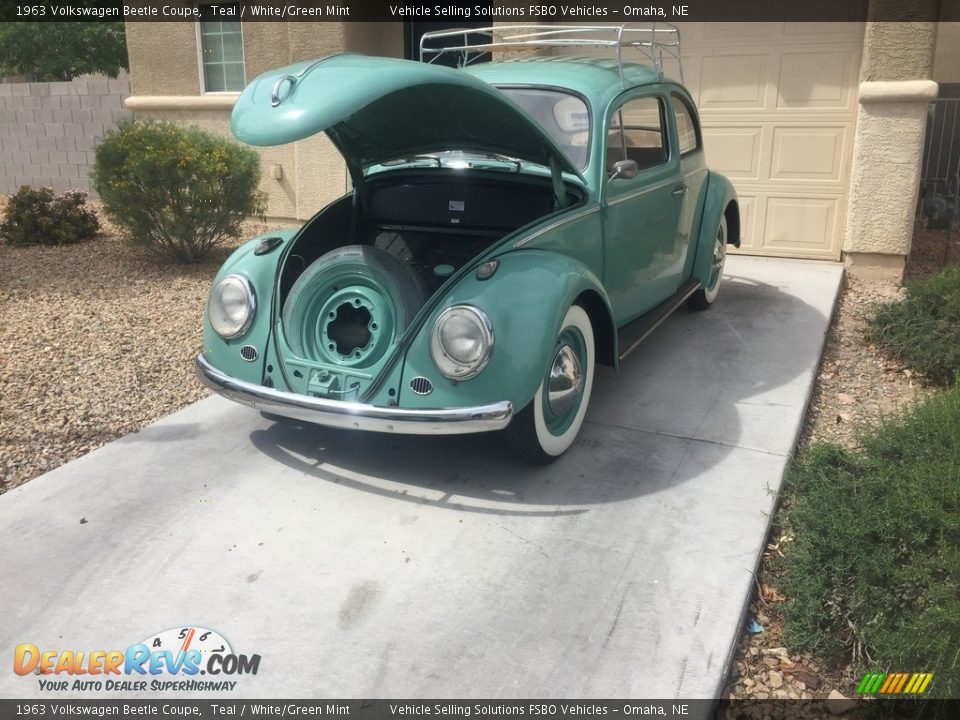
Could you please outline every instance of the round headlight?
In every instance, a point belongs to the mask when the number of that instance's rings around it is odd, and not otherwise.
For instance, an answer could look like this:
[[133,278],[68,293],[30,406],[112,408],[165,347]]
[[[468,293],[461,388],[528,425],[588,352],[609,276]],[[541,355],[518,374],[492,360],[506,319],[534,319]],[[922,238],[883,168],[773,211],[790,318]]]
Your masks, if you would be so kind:
[[243,335],[249,328],[255,314],[255,299],[252,288],[246,278],[240,275],[228,275],[215,286],[211,294],[208,306],[208,319],[214,331],[224,339],[232,339]]
[[442,312],[435,323],[431,336],[431,355],[436,366],[441,373],[451,379],[467,379],[481,372],[488,362],[494,343],[492,328],[489,320],[483,312],[472,306],[461,305],[451,307]]

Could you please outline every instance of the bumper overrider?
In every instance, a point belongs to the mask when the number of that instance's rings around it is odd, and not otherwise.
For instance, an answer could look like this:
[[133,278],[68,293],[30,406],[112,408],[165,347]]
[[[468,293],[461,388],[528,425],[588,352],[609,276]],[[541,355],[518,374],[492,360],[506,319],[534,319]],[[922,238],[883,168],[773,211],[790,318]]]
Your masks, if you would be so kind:
[[216,369],[200,353],[196,360],[196,371],[203,384],[223,397],[258,410],[280,416],[330,427],[403,434],[435,435],[440,434],[469,434],[503,429],[509,424],[513,411],[512,404],[507,401],[472,407],[436,409],[407,409],[333,400],[281,391],[232,378]]

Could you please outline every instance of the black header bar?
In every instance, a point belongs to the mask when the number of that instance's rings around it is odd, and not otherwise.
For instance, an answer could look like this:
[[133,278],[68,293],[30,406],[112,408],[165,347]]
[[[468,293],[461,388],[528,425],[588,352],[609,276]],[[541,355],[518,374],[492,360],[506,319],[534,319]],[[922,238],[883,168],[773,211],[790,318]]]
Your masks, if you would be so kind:
[[0,22],[65,22],[143,21],[194,22],[201,19],[234,20],[244,22],[342,22],[403,21],[472,22],[479,21],[555,23],[632,22],[667,21],[676,22],[776,22],[960,21],[960,0],[677,0],[673,1],[575,0],[556,2],[549,0],[339,0],[242,0],[219,2],[204,0],[200,3],[181,0],[130,0],[126,2],[77,0],[48,0],[44,2],[5,0],[0,9]]

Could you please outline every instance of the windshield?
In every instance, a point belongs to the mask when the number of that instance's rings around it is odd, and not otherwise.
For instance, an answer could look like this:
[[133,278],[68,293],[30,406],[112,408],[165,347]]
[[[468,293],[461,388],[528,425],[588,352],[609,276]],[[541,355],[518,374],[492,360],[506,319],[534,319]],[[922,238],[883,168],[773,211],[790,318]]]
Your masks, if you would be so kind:
[[550,89],[521,87],[498,87],[498,89],[519,105],[542,126],[580,171],[584,170],[589,159],[590,115],[586,104],[580,97],[564,91]]

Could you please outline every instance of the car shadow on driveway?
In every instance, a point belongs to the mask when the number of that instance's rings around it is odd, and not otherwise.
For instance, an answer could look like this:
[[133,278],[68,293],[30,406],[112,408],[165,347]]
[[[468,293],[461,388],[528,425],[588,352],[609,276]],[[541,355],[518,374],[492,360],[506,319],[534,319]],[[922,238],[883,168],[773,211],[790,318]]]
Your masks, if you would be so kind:
[[573,449],[549,467],[530,467],[511,457],[499,432],[464,436],[402,436],[331,429],[293,421],[276,422],[249,435],[255,447],[279,463],[321,481],[414,504],[501,515],[566,515],[586,512],[590,506],[661,492],[708,471],[736,448],[785,456],[792,451],[809,396],[810,376],[816,369],[826,323],[823,313],[789,292],[754,279],[727,275],[723,293],[709,313],[679,311],[615,371],[598,366],[589,416]]

